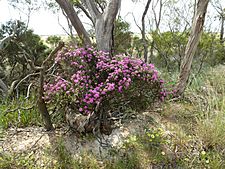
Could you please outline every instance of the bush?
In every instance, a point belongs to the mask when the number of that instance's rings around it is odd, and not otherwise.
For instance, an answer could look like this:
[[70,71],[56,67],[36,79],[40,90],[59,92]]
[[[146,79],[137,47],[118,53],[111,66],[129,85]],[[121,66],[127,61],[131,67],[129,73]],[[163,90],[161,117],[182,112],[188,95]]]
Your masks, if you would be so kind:
[[111,59],[109,54],[101,51],[97,51],[92,48],[81,48],[75,49],[71,48],[64,48],[57,56],[55,60],[59,68],[57,70],[56,74],[53,79],[49,80],[44,86],[45,92],[45,100],[49,102],[54,102],[59,99],[66,105],[70,105],[82,114],[87,115],[96,111],[96,106],[100,109],[104,108],[104,110],[126,104],[131,106],[145,108],[159,99],[164,100],[166,92],[163,88],[163,80],[160,79],[156,70],[153,64],[146,64],[141,60],[133,59],[129,57],[121,55],[117,55]]
[[40,114],[36,108],[35,107],[34,102],[34,98],[32,97],[29,99],[27,99],[22,96],[16,99],[18,100],[7,100],[1,103],[0,104],[0,130],[2,126],[2,128],[5,129],[12,127],[26,127],[36,125],[34,126],[39,126],[42,124]]

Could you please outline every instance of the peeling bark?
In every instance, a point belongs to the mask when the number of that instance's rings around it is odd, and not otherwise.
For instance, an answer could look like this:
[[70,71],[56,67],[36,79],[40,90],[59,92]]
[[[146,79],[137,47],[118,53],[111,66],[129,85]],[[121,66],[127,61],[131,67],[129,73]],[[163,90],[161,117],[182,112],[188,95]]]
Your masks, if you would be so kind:
[[193,57],[197,49],[197,45],[198,46],[203,28],[205,17],[207,11],[207,7],[209,2],[209,0],[198,0],[197,7],[194,19],[191,30],[190,36],[185,50],[185,54],[181,64],[179,81],[176,90],[177,90],[177,94],[178,96],[183,94],[187,85],[191,69],[191,68]]

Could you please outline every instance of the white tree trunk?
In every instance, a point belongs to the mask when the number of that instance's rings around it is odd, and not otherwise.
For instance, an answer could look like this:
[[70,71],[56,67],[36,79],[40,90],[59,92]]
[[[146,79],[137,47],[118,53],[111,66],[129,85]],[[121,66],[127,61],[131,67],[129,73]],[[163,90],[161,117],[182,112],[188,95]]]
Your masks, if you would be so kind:
[[[95,28],[95,33],[97,45],[97,48],[100,50],[107,51],[111,51],[112,43],[112,37],[113,25],[117,15],[119,9],[121,4],[121,0],[109,0],[106,8],[103,13],[100,13],[98,9],[94,0],[81,0],[88,10],[89,14],[88,14],[86,10],[85,11],[86,13],[93,23]],[[90,39],[87,32],[84,27],[79,18],[71,3],[67,0],[56,0],[56,1],[65,12],[67,15],[73,26],[77,32],[80,38],[85,40],[86,44],[90,44]]]
[[121,4],[121,0],[109,0],[109,1],[106,8],[103,13],[100,13],[97,8],[95,2],[92,0],[82,0],[82,1],[88,9],[89,12],[92,18],[92,20],[94,23],[95,28],[95,32],[97,47],[100,50],[107,51],[107,52],[111,51],[112,43],[112,37],[113,25],[117,15],[119,9]]
[[185,51],[185,55],[182,61],[181,66],[180,75],[178,84],[177,89],[177,95],[182,95],[187,85],[191,69],[191,68],[193,57],[195,53],[200,40],[201,35],[203,28],[205,17],[209,0],[198,0],[197,7],[191,30],[191,31],[187,45]]
[[101,18],[96,19],[95,30],[96,39],[97,47],[99,50],[108,51],[106,52],[111,51],[112,43],[112,35],[113,25],[105,25],[107,24],[103,17],[99,17]]

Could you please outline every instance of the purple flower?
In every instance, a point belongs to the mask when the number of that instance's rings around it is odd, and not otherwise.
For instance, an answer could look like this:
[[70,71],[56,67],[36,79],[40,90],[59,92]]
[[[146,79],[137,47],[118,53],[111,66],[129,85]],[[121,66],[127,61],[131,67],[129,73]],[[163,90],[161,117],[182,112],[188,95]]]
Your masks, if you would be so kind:
[[94,96],[95,98],[99,98],[99,94],[97,92]]
[[118,92],[122,93],[120,92],[122,92],[122,88],[124,87],[120,86],[118,88]]
[[[101,51],[97,51],[90,47],[73,49],[73,45],[69,47],[64,49],[57,54],[55,61],[60,66],[56,73],[57,78],[53,79],[54,81],[49,82],[45,84],[44,88],[45,92],[45,96],[50,96],[50,99],[54,100],[54,96],[66,97],[67,101],[76,100],[75,104],[80,107],[79,111],[87,114],[93,112],[97,103],[109,98],[115,94],[124,92],[124,89],[128,90],[133,89],[131,91],[135,90],[139,90],[137,86],[132,84],[141,82],[140,84],[144,83],[148,86],[155,85],[158,91],[158,96],[163,100],[170,93],[163,89],[163,85],[164,81],[159,79],[158,74],[153,64],[145,64],[142,60],[138,59],[133,59],[128,56],[120,55],[114,56],[112,60],[110,58],[108,53]],[[61,94],[66,92],[66,95]]]

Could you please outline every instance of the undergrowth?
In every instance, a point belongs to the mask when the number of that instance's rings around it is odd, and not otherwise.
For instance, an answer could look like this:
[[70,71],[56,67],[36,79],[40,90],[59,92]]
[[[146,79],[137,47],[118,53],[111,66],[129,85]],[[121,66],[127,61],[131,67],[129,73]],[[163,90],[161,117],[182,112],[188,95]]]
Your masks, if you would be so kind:
[[[182,100],[170,100],[165,103],[162,110],[159,112],[161,120],[159,124],[147,124],[145,129],[135,135],[130,135],[124,142],[123,146],[119,148],[115,148],[111,150],[111,157],[108,159],[100,159],[88,151],[83,153],[77,158],[73,158],[75,157],[67,151],[63,141],[59,141],[54,147],[54,153],[47,154],[51,159],[51,166],[48,168],[69,168],[74,169],[85,168],[130,169],[160,168],[185,168],[183,169],[200,168],[221,169],[225,168],[225,92],[225,67],[221,66],[204,72],[193,78],[190,87],[189,85]],[[32,158],[28,163],[25,157],[17,158],[0,155],[0,168],[13,168],[13,164],[18,168],[32,168]],[[3,126],[6,128],[15,124],[18,118],[18,112],[14,112],[14,116],[3,117],[1,113],[1,122],[6,121]],[[1,104],[1,112],[7,110],[10,104],[12,108],[16,108],[15,102],[8,104]],[[168,83],[175,84],[174,80],[170,76],[164,75],[164,77],[169,77]],[[22,126],[28,126],[33,123],[24,123]],[[31,120],[38,116],[32,115]],[[28,103],[22,106],[28,106]],[[34,125],[38,123],[33,121]],[[15,163],[15,158],[18,161]]]
[[225,168],[225,156],[224,152],[225,144],[225,96],[225,66],[219,66],[215,68],[209,68],[209,71],[204,71],[197,76],[192,75],[191,80],[191,85],[187,88],[183,99],[177,101],[167,102],[164,107],[164,110],[161,112],[163,117],[169,122],[166,125],[167,129],[175,136],[172,141],[176,146],[177,152],[174,154],[180,154],[179,158],[184,168]]
[[0,105],[0,126],[5,129],[9,128],[10,127],[21,127],[36,126],[40,126],[41,124],[41,120],[40,115],[36,107],[35,100],[35,98],[27,99],[22,96],[17,99],[3,101]]

